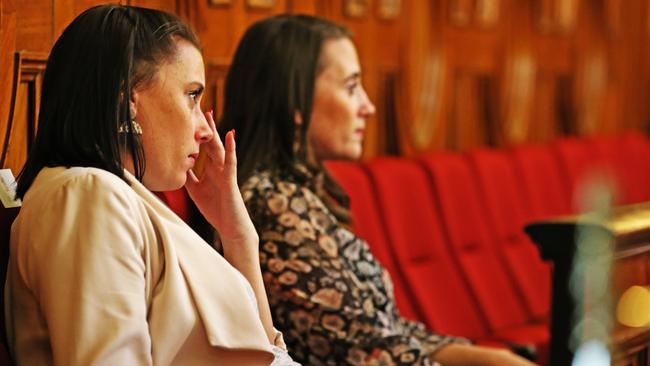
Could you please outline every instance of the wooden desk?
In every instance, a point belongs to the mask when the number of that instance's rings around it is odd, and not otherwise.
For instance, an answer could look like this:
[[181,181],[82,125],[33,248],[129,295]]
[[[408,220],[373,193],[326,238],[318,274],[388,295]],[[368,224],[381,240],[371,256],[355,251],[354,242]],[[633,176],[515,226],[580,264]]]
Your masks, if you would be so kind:
[[[543,259],[553,262],[553,284],[550,365],[556,366],[571,365],[574,355],[569,345],[575,310],[584,308],[584,294],[579,294],[574,298],[569,291],[569,281],[577,250],[576,236],[579,232],[586,231],[607,241],[612,255],[610,283],[612,311],[611,315],[615,325],[610,337],[609,344],[614,365],[650,365],[648,355],[650,340],[650,328],[633,329],[622,326],[614,318],[615,307],[621,294],[632,285],[650,285],[650,202],[640,204],[617,207],[604,219],[597,219],[589,215],[565,217],[532,223],[526,226],[525,231],[537,245]],[[585,246],[601,244],[585,241]]]

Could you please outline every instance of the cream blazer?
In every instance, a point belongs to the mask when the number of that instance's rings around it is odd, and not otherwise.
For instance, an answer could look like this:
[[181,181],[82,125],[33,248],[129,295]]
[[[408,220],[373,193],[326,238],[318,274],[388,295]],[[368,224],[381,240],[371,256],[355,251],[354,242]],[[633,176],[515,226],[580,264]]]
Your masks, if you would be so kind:
[[95,168],[68,168],[43,168],[24,198],[22,208],[12,227],[10,260],[5,291],[5,311],[10,349],[17,364],[36,365],[267,365],[274,359],[251,293],[250,286],[243,276],[130,174],[126,173],[130,185],[111,173]]

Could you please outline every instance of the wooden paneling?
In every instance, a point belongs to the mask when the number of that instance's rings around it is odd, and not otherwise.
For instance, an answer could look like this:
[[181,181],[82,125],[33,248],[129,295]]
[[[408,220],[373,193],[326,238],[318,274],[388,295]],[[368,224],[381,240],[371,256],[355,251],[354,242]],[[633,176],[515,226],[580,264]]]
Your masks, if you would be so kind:
[[[14,59],[16,36],[16,11],[13,0],[0,0],[0,51],[0,83],[0,141],[2,141],[4,146],[5,137],[8,131],[7,127],[13,105],[14,83]],[[17,174],[16,169],[12,173]]]
[[257,20],[276,14],[288,12],[287,0],[276,0],[271,8],[252,8],[247,4],[247,0],[232,0],[229,5],[210,5],[208,0],[201,1],[183,0],[183,8],[186,9],[188,18],[194,26],[203,43],[204,49],[204,56],[209,64],[213,60],[230,59],[235,51],[237,44],[243,33],[249,25]]
[[[369,119],[366,126],[366,137],[364,145],[364,156],[369,157],[388,152],[391,142],[399,132],[395,113],[389,113],[396,109],[394,98],[387,106],[386,93],[395,94],[393,85],[398,86],[392,79],[398,70],[400,58],[399,52],[402,29],[401,16],[396,19],[381,19],[378,15],[378,1],[366,1],[365,10],[357,15],[349,10],[351,2],[343,0],[321,1],[317,15],[325,17],[345,26],[353,32],[353,41],[357,47],[363,74],[363,83],[370,98],[377,106],[377,114]],[[406,6],[409,1],[402,1],[402,7]]]
[[0,166],[12,169],[15,175],[19,172],[26,159],[30,144],[34,137],[37,126],[38,114],[38,107],[40,103],[42,78],[48,54],[23,51],[15,53],[14,85],[12,86],[13,106],[9,114],[11,118],[6,125],[2,152],[0,156]]
[[[189,20],[201,37],[206,64],[208,89],[204,107],[220,111],[223,78],[240,37],[252,22],[274,14],[289,12],[320,15],[340,23],[352,30],[363,70],[363,83],[377,107],[377,114],[367,122],[364,157],[389,153],[407,155],[442,149],[462,150],[482,145],[505,145],[526,142],[545,142],[566,134],[588,135],[619,132],[628,129],[648,131],[650,124],[650,0],[435,0],[419,1],[363,0],[287,0],[263,1],[237,0],[224,1],[196,0],[111,0],[117,3],[157,8],[177,13]],[[101,0],[1,0],[3,5],[1,83],[11,83],[9,70],[13,69],[13,50],[48,53],[54,41],[74,17],[87,8],[105,2]],[[3,98],[0,111],[3,122],[7,120],[9,98]]]
[[26,50],[40,52],[49,52],[53,39],[53,28],[54,22],[53,13],[54,1],[32,0],[20,0],[15,2],[17,17],[16,50]]
[[[53,12],[53,32],[52,45],[70,22],[78,15],[89,8],[98,5],[106,3],[119,3],[126,4],[126,0],[114,0],[110,1],[106,0],[52,0]],[[160,0],[159,1],[155,1],[156,5],[163,5],[164,1]]]
[[135,6],[148,7],[158,9],[172,13],[177,13],[178,15],[180,9],[178,7],[179,0],[121,0],[120,3],[125,3],[129,5]]

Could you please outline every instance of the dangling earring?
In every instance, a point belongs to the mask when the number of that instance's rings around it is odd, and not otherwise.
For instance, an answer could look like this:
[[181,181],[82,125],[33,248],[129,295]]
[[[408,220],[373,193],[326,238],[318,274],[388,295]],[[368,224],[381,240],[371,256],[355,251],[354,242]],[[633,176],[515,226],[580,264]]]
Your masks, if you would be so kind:
[[126,121],[121,124],[118,129],[118,133],[130,133],[138,135],[142,135],[142,129],[140,125],[134,120],[136,119],[131,119],[130,121]]
[[293,153],[294,157],[298,157],[300,152],[302,143],[301,139],[302,117],[299,111],[296,110],[294,113],[294,136],[292,148]]
[[294,157],[298,157],[301,150],[301,144],[302,146],[301,139],[301,132],[299,128],[296,128],[294,134],[294,140],[293,142],[292,149]]

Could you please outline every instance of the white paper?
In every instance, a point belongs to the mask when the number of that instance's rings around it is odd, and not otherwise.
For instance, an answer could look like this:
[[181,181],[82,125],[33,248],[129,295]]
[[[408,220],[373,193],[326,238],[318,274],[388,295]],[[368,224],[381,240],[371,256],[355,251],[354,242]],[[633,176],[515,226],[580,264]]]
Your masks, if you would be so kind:
[[0,199],[4,207],[7,208],[20,207],[22,204],[21,200],[15,198],[16,186],[17,184],[15,178],[10,169],[0,169]]

